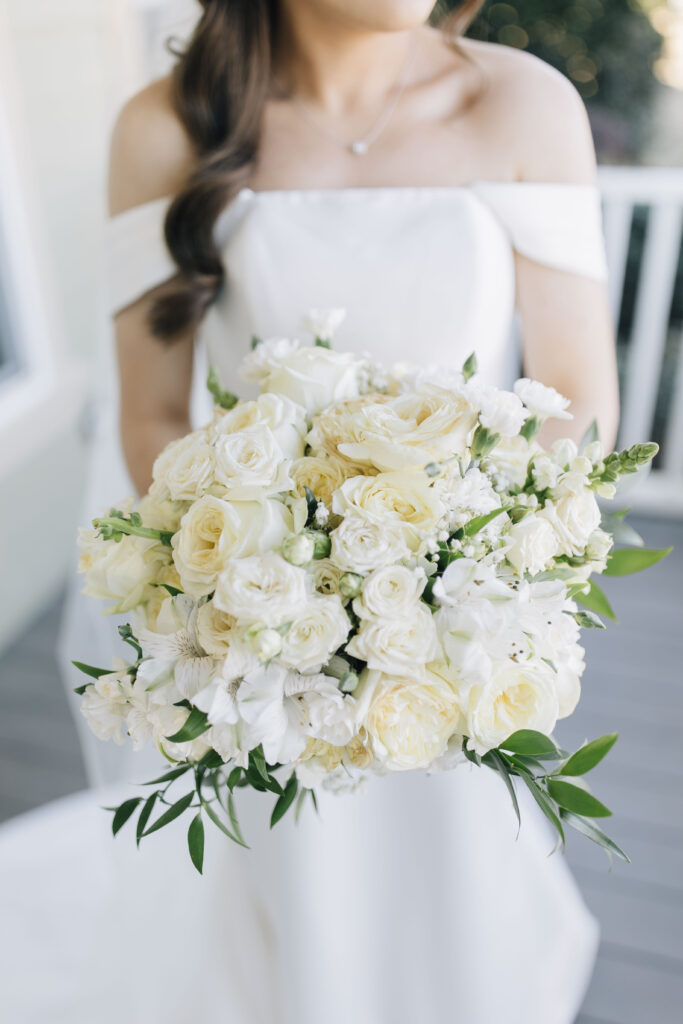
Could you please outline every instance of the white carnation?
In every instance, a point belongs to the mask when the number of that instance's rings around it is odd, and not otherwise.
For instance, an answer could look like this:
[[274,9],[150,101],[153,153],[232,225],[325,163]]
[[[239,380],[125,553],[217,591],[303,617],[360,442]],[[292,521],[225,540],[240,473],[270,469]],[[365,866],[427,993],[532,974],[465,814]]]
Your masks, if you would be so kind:
[[532,414],[540,419],[553,418],[569,420],[573,418],[572,414],[567,411],[570,402],[555,389],[528,378],[521,378],[514,383],[514,392]]

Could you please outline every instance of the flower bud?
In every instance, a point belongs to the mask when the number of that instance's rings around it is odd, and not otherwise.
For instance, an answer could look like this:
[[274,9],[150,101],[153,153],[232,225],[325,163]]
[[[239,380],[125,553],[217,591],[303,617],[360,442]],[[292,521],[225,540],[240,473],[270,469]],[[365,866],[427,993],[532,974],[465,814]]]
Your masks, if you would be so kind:
[[357,574],[350,572],[344,572],[340,578],[339,583],[339,592],[343,599],[352,599],[358,596],[361,591],[363,583],[363,577]]
[[307,565],[315,556],[316,545],[313,537],[307,533],[302,533],[287,537],[282,546],[282,552],[283,556],[287,561],[296,566],[300,566]]
[[323,531],[315,530],[308,530],[305,535],[313,542],[313,558],[317,560],[329,557],[331,549],[331,541],[329,535]]
[[355,672],[349,671],[342,676],[339,683],[339,687],[343,693],[353,693],[359,684],[359,677]]
[[268,661],[275,657],[281,652],[282,646],[282,638],[280,634],[277,630],[267,627],[262,624],[256,624],[247,631],[246,637],[247,645],[252,653],[258,657],[261,661]]

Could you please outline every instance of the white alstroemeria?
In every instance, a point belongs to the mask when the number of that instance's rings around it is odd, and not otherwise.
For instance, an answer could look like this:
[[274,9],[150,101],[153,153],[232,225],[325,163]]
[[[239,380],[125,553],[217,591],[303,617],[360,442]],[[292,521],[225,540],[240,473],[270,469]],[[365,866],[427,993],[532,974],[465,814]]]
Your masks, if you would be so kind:
[[309,735],[335,743],[343,736],[346,743],[355,732],[355,706],[352,698],[344,698],[338,689],[335,680],[323,675],[304,676],[273,663],[249,673],[243,680],[237,694],[238,707],[244,723],[245,742],[250,750],[261,744],[268,763],[286,763],[294,760],[303,752]]
[[144,658],[138,669],[138,678],[147,688],[158,685],[173,679],[181,696],[191,700],[198,691],[204,688],[216,673],[220,663],[204,651],[197,636],[197,604],[185,595],[179,595],[171,599],[177,629],[166,632],[154,632],[145,629],[140,630],[137,638],[143,651]]
[[113,740],[118,746],[125,742],[127,734],[127,717],[130,710],[129,700],[133,689],[133,679],[130,673],[131,666],[121,659],[116,657],[112,671],[101,676],[87,686],[80,705],[80,710],[94,734],[101,740]]
[[278,365],[281,360],[288,357],[300,347],[300,341],[296,339],[274,337],[261,341],[242,361],[238,372],[244,381],[260,385],[267,379],[274,365]]
[[552,418],[568,420],[573,418],[572,414],[567,411],[570,401],[558,392],[555,388],[544,385],[537,381],[526,378],[519,378],[514,385],[514,393],[524,404],[532,415],[541,420]]
[[346,318],[347,312],[345,308],[331,308],[325,309],[311,308],[301,319],[301,326],[302,330],[309,332],[316,338],[329,343],[338,329]]
[[486,600],[490,602],[510,599],[513,595],[505,583],[497,577],[493,567],[470,558],[459,558],[450,563],[442,575],[434,584],[433,597],[441,605],[458,605],[468,601]]

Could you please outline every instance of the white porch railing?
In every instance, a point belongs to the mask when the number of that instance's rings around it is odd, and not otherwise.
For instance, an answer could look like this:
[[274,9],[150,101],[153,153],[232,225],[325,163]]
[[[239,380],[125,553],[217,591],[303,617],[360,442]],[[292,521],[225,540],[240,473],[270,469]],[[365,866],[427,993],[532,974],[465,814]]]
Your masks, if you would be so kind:
[[[675,328],[670,324],[670,313],[681,246],[683,222],[683,168],[599,167],[599,182],[603,199],[604,224],[609,272],[609,291],[614,323],[618,322],[624,296],[625,275],[633,211],[636,206],[647,206],[648,212],[645,241],[637,277],[635,302],[630,335],[627,342],[619,445],[623,446],[651,438],[667,343],[675,343],[676,361],[658,469],[652,471],[646,482],[629,496],[629,503],[640,510],[666,515],[683,516],[683,330],[680,324]],[[679,332],[678,340],[670,336],[674,328]]]

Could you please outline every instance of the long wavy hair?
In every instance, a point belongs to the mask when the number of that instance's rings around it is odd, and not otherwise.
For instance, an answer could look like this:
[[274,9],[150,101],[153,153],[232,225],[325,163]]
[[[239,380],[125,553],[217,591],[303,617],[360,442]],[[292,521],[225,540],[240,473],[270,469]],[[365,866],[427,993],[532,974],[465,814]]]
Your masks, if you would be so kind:
[[[223,286],[226,273],[214,237],[215,224],[221,212],[246,184],[257,160],[263,110],[271,89],[271,61],[278,33],[278,0],[199,0],[203,11],[186,48],[180,53],[172,75],[174,107],[198,155],[197,166],[171,204],[165,220],[165,241],[179,271],[151,304],[150,327],[159,339],[171,342],[196,329]],[[465,0],[438,23],[448,43],[467,59],[457,42],[483,5],[484,0]]]

